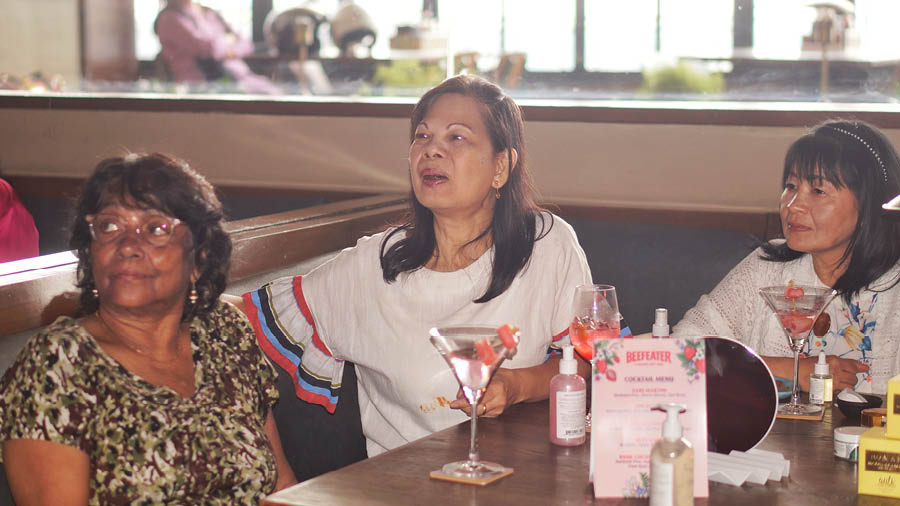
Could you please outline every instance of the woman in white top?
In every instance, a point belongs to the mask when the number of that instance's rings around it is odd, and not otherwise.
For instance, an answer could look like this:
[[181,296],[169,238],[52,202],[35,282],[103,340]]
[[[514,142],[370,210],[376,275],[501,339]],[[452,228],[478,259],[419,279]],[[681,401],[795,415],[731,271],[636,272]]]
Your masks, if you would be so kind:
[[819,351],[825,351],[836,391],[848,386],[864,392],[885,393],[887,380],[900,372],[900,286],[900,266],[900,224],[882,218],[881,205],[900,192],[900,160],[889,140],[875,128],[863,122],[831,120],[820,125],[793,143],[786,154],[780,210],[784,240],[769,241],[738,264],[709,295],[704,295],[673,330],[674,335],[720,334],[734,336],[759,352],[777,377],[792,378],[792,352],[774,314],[767,308],[757,290],[762,286],[785,284],[792,280],[797,284],[834,287],[839,294],[816,323],[800,364],[800,387],[808,391],[810,374]]
[[[277,280],[244,296],[244,308],[255,327],[260,345],[270,358],[293,375],[298,396],[333,411],[338,400],[343,361],[356,363],[362,424],[370,457],[465,420],[470,410],[450,369],[428,340],[430,326],[476,323],[500,326],[506,323],[521,327],[521,342],[514,358],[504,362],[477,408],[477,415],[498,416],[511,404],[547,398],[550,377],[558,373],[558,357],[549,351],[567,337],[575,285],[591,282],[589,267],[571,226],[535,205],[525,159],[524,126],[518,106],[496,86],[478,77],[458,76],[445,81],[422,96],[412,115],[409,166],[411,184],[410,209],[405,223],[361,240],[306,276]],[[588,375],[588,365],[580,364],[582,375]]]

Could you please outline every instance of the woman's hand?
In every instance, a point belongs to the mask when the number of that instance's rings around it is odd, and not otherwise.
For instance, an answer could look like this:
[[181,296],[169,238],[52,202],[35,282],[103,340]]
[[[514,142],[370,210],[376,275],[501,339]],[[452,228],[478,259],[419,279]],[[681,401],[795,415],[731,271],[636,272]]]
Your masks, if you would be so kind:
[[[847,387],[854,388],[857,382],[857,373],[864,372],[869,370],[869,366],[856,360],[842,358],[832,355],[826,357],[826,360],[829,365],[829,370],[833,377],[833,389],[836,393]],[[816,359],[810,358],[811,363],[814,364]],[[807,374],[807,383],[809,378]]]
[[[837,357],[829,354],[825,359],[829,365],[829,370],[833,377],[833,391],[838,392],[846,387],[854,388],[857,382],[857,373],[869,371],[869,366],[856,360]],[[793,359],[782,357],[762,357],[774,375],[789,379],[793,378]],[[810,387],[810,376],[813,372],[818,357],[809,357],[799,359],[798,370],[798,382],[801,390],[808,392]]]
[[[507,407],[517,402],[518,394],[518,383],[515,378],[516,370],[500,368],[495,374],[483,395],[476,409],[478,416],[496,417],[503,413]],[[471,407],[461,388],[455,400],[450,403],[450,408],[459,409],[471,416]]]
[[[546,399],[549,395],[549,384],[552,377],[559,373],[559,362],[562,355],[554,354],[541,365],[517,369],[510,369],[500,368],[493,377],[476,409],[476,415],[481,416],[496,417],[503,413],[509,406],[521,402],[528,402]],[[450,403],[450,408],[459,409],[470,415],[471,407],[460,389],[456,399]],[[586,361],[578,359],[578,373],[584,378],[589,378],[590,372],[590,366]]]

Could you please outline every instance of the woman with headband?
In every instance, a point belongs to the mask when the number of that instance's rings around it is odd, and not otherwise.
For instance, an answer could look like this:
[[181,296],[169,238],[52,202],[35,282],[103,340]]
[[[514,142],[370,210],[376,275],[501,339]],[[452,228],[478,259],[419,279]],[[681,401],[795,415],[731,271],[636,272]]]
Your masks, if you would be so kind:
[[792,144],[785,157],[780,213],[784,238],[767,242],[744,259],[707,295],[703,295],[673,330],[674,336],[727,335],[740,340],[758,352],[776,376],[793,377],[793,356],[778,322],[757,291],[764,286],[789,284],[832,287],[839,293],[817,321],[800,363],[799,386],[808,392],[810,375],[819,352],[825,351],[836,391],[851,386],[862,392],[885,393],[888,379],[900,372],[900,284],[900,223],[881,219],[881,205],[900,192],[900,159],[887,137],[874,127],[863,122],[832,120],[820,124]]

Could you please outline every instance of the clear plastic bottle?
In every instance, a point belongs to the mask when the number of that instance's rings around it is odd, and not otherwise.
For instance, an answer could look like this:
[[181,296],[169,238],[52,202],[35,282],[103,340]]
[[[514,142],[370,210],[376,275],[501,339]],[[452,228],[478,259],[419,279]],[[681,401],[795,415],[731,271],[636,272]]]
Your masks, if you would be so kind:
[[650,458],[651,462],[650,479],[650,506],[693,506],[693,462],[694,452],[690,442],[682,437],[683,431],[678,419],[678,414],[687,410],[683,404],[668,403],[654,406],[654,410],[663,410],[667,412],[667,418],[663,426],[662,437],[652,447]]
[[652,326],[652,337],[654,338],[669,337],[670,333],[670,328],[668,324],[668,316],[667,309],[663,308],[657,308],[655,311],[655,318],[654,323]]
[[814,367],[814,371],[810,378],[810,384],[809,403],[816,405],[821,405],[832,402],[833,396],[833,376],[831,375],[824,351],[819,351],[818,360]]
[[549,438],[551,443],[563,446],[574,446],[583,444],[585,440],[586,382],[577,372],[577,363],[574,357],[574,348],[570,345],[565,345],[563,349],[563,357],[559,364],[560,373],[552,378],[550,382],[550,415]]

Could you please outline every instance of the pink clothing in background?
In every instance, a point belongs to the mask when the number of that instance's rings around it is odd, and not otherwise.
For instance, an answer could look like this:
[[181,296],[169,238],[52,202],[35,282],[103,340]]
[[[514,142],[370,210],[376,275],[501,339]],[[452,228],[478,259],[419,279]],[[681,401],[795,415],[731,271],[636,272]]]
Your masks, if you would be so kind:
[[282,91],[267,79],[252,72],[242,58],[254,52],[252,42],[241,37],[233,31],[216,11],[205,7],[196,8],[192,5],[185,9],[170,7],[160,12],[155,23],[155,29],[162,47],[161,55],[169,67],[177,82],[205,82],[206,78],[198,63],[198,58],[219,62],[226,73],[235,79],[242,90],[249,93],[277,94]]
[[38,232],[31,215],[25,208],[11,186],[4,180],[0,178],[0,262],[4,262],[37,256],[39,255]]

